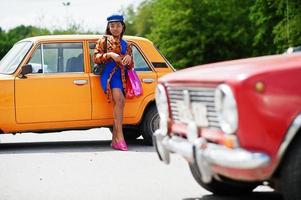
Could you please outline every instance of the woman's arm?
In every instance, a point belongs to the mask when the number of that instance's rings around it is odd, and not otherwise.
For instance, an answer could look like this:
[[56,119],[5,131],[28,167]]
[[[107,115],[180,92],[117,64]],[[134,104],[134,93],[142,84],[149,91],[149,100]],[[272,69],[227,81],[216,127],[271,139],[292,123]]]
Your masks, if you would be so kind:
[[126,53],[124,58],[122,62],[123,62],[123,64],[127,65],[127,67],[131,69],[132,68],[134,67],[133,57],[132,50],[132,44],[128,42],[127,43]]
[[[119,63],[121,63],[121,57],[117,54],[113,52],[109,52],[105,51],[105,49],[106,45],[108,50],[109,41],[107,37],[107,41],[106,40],[104,36],[102,39],[98,40],[94,51],[93,58],[94,63],[98,63],[97,64],[106,62],[112,59],[116,62]],[[105,43],[107,42],[107,46]]]
[[103,38],[99,39],[97,43],[94,51],[93,58],[94,63],[100,64],[99,63],[107,62],[109,58],[109,56],[105,52],[106,50],[104,49],[106,45],[105,46],[106,41],[105,37],[101,37]]

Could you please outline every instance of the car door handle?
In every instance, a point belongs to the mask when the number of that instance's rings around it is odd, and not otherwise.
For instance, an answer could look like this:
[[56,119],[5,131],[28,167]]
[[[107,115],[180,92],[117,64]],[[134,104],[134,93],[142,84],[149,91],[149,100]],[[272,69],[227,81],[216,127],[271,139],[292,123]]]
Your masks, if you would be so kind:
[[154,81],[154,79],[152,78],[144,78],[143,77],[142,82],[147,83],[153,83]]
[[74,80],[73,83],[77,85],[84,85],[88,83],[88,81],[86,80]]

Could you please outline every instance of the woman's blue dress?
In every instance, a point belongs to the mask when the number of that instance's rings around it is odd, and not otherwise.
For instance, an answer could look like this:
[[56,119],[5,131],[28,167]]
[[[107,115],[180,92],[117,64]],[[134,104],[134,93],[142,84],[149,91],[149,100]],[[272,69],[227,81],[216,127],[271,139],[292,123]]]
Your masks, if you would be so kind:
[[[106,63],[106,66],[102,73],[100,80],[102,88],[106,94],[107,88],[107,81],[109,78],[110,74],[116,65],[116,62],[114,61],[110,61]],[[116,71],[113,75],[110,81],[110,85],[111,89],[114,88],[118,88],[125,94],[123,87],[121,75],[121,70],[119,66]],[[127,44],[125,40],[121,39],[121,54],[123,55],[127,54],[126,53]],[[125,74],[126,72],[126,66],[125,68]]]

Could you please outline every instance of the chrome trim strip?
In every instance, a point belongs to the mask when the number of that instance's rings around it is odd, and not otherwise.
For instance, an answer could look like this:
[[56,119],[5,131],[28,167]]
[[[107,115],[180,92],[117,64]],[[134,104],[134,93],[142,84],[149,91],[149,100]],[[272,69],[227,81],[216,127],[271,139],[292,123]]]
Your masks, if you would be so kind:
[[152,78],[144,78],[143,77],[142,82],[147,83],[153,83],[155,80]]
[[281,144],[277,154],[278,159],[281,159],[283,156],[286,150],[289,146],[291,143],[291,142],[297,133],[299,129],[300,131],[301,125],[301,112],[294,120],[290,127],[289,128],[283,141]]
[[212,144],[208,144],[207,148],[204,151],[203,155],[209,162],[220,166],[233,168],[240,169],[251,169],[259,167],[263,167],[267,165],[270,161],[270,157],[266,154],[259,152],[251,152],[240,148],[232,149],[220,145]]
[[84,85],[88,83],[88,81],[86,80],[75,80],[72,82],[76,85]]
[[204,183],[208,183],[211,182],[212,178],[214,175],[214,174],[211,169],[210,164],[204,155],[204,151],[203,148],[207,145],[207,141],[206,140],[202,138],[198,138],[198,139],[194,141],[193,152],[193,156],[195,160],[196,161],[192,164],[196,165],[197,168],[201,174],[201,177],[200,177]]
[[171,138],[167,140],[163,140],[163,145],[171,152],[176,152],[180,154],[182,156],[190,161],[192,161],[193,160],[192,145],[191,143],[187,142],[188,141],[184,139],[176,136],[172,136]]
[[44,61],[44,44],[41,44],[41,61],[42,69],[42,73],[45,74]]
[[169,96],[169,100],[171,111],[171,117],[176,123],[180,123],[187,124],[187,122],[181,117],[180,108],[180,104],[184,104],[189,108],[187,112],[193,115],[191,105],[194,103],[199,105],[203,105],[206,110],[206,114],[205,114],[204,118],[206,118],[208,122],[204,124],[198,124],[198,126],[203,127],[208,127],[220,129],[220,125],[218,115],[215,108],[215,88],[207,87],[200,87],[202,88],[191,86],[167,86],[166,89]]

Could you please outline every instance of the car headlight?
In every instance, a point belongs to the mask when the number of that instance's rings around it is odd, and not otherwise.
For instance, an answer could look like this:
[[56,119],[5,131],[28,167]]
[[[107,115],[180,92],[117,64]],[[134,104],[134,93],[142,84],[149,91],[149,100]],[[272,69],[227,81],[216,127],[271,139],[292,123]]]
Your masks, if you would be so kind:
[[162,84],[158,84],[156,88],[156,95],[155,93],[156,99],[156,103],[158,111],[160,118],[160,130],[161,130],[163,134],[167,134],[167,124],[169,113],[167,96],[165,88]]
[[220,122],[221,129],[226,133],[228,134],[232,134],[236,132],[238,124],[238,118],[237,107],[235,99],[231,89],[228,85],[224,84],[222,84],[217,87],[215,94],[215,103],[216,109]]

